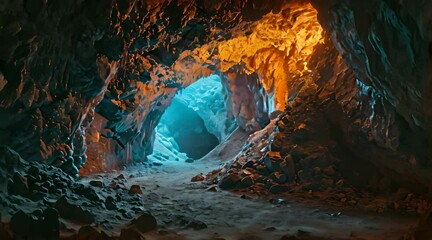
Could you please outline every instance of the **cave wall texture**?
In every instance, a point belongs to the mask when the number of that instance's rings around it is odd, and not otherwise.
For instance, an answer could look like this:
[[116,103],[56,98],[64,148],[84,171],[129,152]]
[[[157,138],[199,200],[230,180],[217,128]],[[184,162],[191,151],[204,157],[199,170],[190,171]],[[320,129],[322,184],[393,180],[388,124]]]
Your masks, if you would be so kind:
[[268,121],[268,108],[264,104],[269,96],[274,95],[277,110],[284,111],[288,103],[303,95],[318,94],[323,104],[331,103],[327,110],[334,123],[341,127],[343,133],[341,143],[362,161],[370,161],[378,168],[397,179],[408,176],[406,181],[428,188],[430,180],[430,151],[432,131],[431,90],[432,7],[429,1],[378,0],[286,1],[233,0],[215,1],[206,0],[124,1],[37,1],[3,0],[0,9],[0,144],[7,145],[29,161],[39,161],[60,167],[75,177],[81,167],[82,174],[105,169],[97,166],[102,160],[88,153],[87,146],[94,150],[104,145],[117,163],[112,166],[145,161],[146,155],[151,154],[156,125],[178,89],[186,87],[202,76],[220,74],[227,92],[227,108],[239,126],[252,132],[264,126]]
[[394,175],[405,181],[412,181],[414,185],[430,188],[430,167],[431,123],[430,112],[431,76],[430,72],[431,60],[431,18],[432,4],[427,1],[332,1],[324,3],[319,1],[312,1],[319,13],[319,20],[327,31],[344,61],[354,73],[359,91],[357,111],[350,114],[360,116],[354,123],[359,125],[367,139],[383,149],[368,148],[368,154],[358,154],[369,156],[373,163],[378,167],[390,170],[387,174]]

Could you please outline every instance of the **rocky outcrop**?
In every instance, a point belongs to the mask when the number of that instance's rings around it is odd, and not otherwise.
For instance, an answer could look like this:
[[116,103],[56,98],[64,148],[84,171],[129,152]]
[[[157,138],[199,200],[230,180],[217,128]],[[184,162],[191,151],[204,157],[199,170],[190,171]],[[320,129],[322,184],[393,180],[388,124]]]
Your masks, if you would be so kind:
[[[41,161],[61,167],[72,175],[76,175],[86,159],[85,152],[84,131],[92,116],[92,111],[102,97],[108,84],[117,70],[116,64],[105,57],[94,47],[108,28],[107,16],[111,5],[107,2],[97,4],[86,1],[70,1],[62,2],[44,1],[5,1],[0,8],[2,25],[0,33],[2,45],[0,49],[0,77],[2,84],[0,95],[0,114],[2,118],[0,129],[0,143],[8,145],[28,161]],[[95,9],[102,14],[94,15]]]
[[364,127],[369,128],[371,136],[381,146],[395,150],[409,151],[413,153],[411,160],[421,168],[430,164],[430,153],[429,149],[431,132],[430,89],[431,76],[430,71],[431,61],[430,48],[431,36],[430,19],[431,3],[423,1],[365,1],[360,4],[354,1],[332,1],[324,3],[317,1],[312,1],[319,12],[319,20],[331,36],[334,44],[348,65],[355,73],[364,96],[361,102],[367,101],[371,108],[361,110],[365,113],[370,115],[370,120]]
[[[152,151],[156,126],[177,90],[188,86],[202,76],[220,74],[224,82],[229,116],[241,127],[252,132],[261,128],[269,121],[269,100],[273,100],[277,110],[283,112],[295,99],[316,94],[323,105],[332,100],[338,111],[330,115],[332,124],[341,124],[343,133],[339,143],[355,154],[360,154],[359,146],[373,146],[373,151],[360,157],[366,161],[375,156],[374,165],[396,179],[408,169],[414,182],[426,187],[429,177],[429,170],[423,171],[430,163],[431,126],[430,91],[430,3],[419,1],[368,0],[361,4],[351,0],[309,1],[219,1],[117,1],[101,3],[79,2],[70,0],[63,3],[45,2],[6,1],[0,9],[2,18],[0,62],[0,144],[6,143],[28,161],[39,161],[58,167],[75,177],[86,161],[88,166],[81,173],[104,170],[144,160]],[[102,153],[106,150],[114,156],[107,165]]]
[[[281,4],[256,3],[248,1],[240,5],[230,1],[217,2],[205,1],[180,2],[174,1],[120,1],[97,3],[70,0],[62,3],[50,2],[6,1],[0,8],[2,19],[0,35],[2,45],[0,51],[0,114],[2,118],[0,129],[0,143],[6,143],[29,161],[40,161],[60,167],[74,176],[87,160],[86,152],[85,131],[94,116],[94,108],[98,105],[97,112],[107,120],[106,128],[111,131],[107,136],[113,143],[114,154],[124,161],[144,161],[146,155],[151,153],[155,126],[176,90],[188,84],[177,80],[171,68],[178,55],[185,50],[197,47],[213,39],[225,39],[230,37],[230,30],[245,20],[255,20]],[[245,17],[241,18],[234,12],[241,12]]]

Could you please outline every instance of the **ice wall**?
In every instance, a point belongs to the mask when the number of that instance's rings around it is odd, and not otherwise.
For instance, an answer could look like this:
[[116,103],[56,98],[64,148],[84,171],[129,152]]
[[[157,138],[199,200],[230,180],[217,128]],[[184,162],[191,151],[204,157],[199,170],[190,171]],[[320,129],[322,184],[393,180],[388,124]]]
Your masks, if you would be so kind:
[[[216,75],[211,76],[200,79],[186,88],[178,91],[171,104],[165,112],[160,121],[156,129],[156,135],[154,149],[154,153],[148,157],[152,160],[163,160],[167,159],[176,160],[184,160],[187,155],[183,152],[189,152],[189,157],[196,158],[203,156],[202,154],[211,150],[214,146],[228,137],[237,126],[234,120],[228,119],[226,104],[226,94],[229,94],[223,88],[220,77]],[[217,139],[212,138],[209,134],[214,135]],[[199,152],[194,154],[193,152]]]

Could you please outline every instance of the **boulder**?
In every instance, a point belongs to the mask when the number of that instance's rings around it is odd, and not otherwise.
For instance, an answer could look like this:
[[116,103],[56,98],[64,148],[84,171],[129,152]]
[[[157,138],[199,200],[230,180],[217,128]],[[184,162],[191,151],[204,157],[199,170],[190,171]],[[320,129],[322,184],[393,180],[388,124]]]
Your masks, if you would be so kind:
[[272,173],[269,177],[271,177],[269,178],[277,182],[278,183],[282,184],[287,182],[288,180],[288,176],[283,173],[277,172]]
[[12,178],[12,179],[9,180],[7,188],[9,194],[14,195],[20,195],[25,197],[29,197],[31,195],[31,191],[29,189],[27,181],[27,178],[21,175],[20,173],[16,172],[15,172]]
[[70,201],[64,196],[63,195],[54,205],[54,206],[58,211],[61,217],[68,220],[78,223],[89,224],[94,222],[94,217],[90,211],[86,210],[85,210],[80,206],[74,204]]
[[25,239],[47,239],[47,240],[59,238],[59,216],[57,210],[52,208],[48,208],[43,211],[41,210],[37,210],[30,214],[25,213],[21,210],[15,213],[11,218],[10,227],[14,235],[18,236]]
[[104,183],[101,181],[97,180],[93,180],[88,183],[91,185],[91,186],[100,188],[104,187]]
[[157,221],[155,217],[149,213],[143,213],[141,216],[131,222],[131,226],[135,228],[141,232],[142,233],[149,232],[147,231],[155,230],[157,227]]
[[102,201],[94,189],[90,187],[86,186],[82,184],[79,184],[77,188],[74,189],[74,193],[75,193],[88,199],[92,201],[101,202],[103,202]]
[[186,228],[191,228],[195,230],[200,230],[204,229],[208,227],[204,222],[197,220],[193,220],[189,222],[186,226]]
[[116,203],[113,197],[112,196],[108,196],[105,201],[105,205],[106,209],[111,210],[113,210],[117,208]]
[[239,188],[246,188],[251,187],[254,183],[254,181],[252,177],[251,176],[247,176],[242,179],[241,180],[238,185]]
[[141,194],[143,193],[141,187],[138,185],[132,185],[129,190],[129,194]]
[[205,180],[205,176],[201,173],[191,178],[191,181],[194,182],[203,181]]
[[237,185],[241,180],[242,179],[240,175],[236,173],[231,173],[227,175],[226,175],[221,179],[219,183],[219,187],[222,189],[233,189],[237,187]]

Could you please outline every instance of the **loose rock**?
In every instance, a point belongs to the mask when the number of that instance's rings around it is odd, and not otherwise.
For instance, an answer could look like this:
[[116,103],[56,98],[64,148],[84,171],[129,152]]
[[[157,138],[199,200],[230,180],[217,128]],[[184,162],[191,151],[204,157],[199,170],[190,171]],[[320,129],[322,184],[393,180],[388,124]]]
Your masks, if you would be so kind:
[[141,194],[143,193],[141,187],[138,185],[133,185],[130,187],[129,194]]
[[148,213],[144,213],[139,217],[138,218],[133,220],[132,222],[132,226],[134,227],[142,233],[144,233],[153,230],[157,228],[157,223],[156,218],[152,215]]

